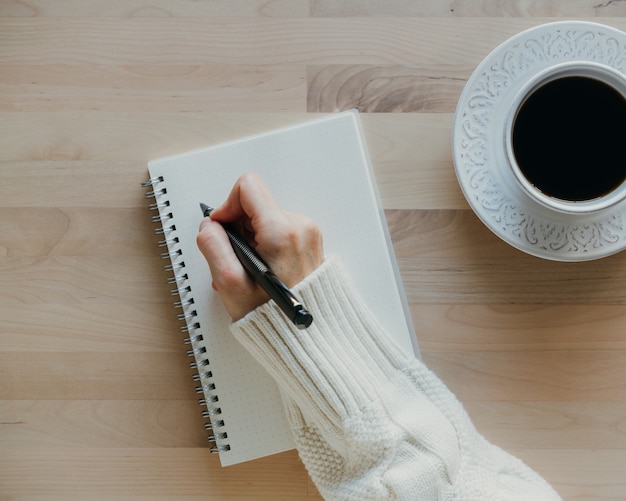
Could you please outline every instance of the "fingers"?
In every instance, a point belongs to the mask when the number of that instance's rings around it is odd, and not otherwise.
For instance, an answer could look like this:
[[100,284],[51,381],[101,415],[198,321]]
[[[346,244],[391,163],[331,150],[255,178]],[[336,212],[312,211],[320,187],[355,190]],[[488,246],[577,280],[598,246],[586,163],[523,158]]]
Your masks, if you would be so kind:
[[241,176],[235,184],[225,202],[211,213],[212,219],[233,224],[286,284],[291,286],[297,283],[319,266],[323,260],[322,237],[318,226],[308,217],[283,211],[273,196],[264,180],[258,174],[248,173]]
[[264,180],[257,173],[245,173],[237,181],[226,200],[222,205],[214,210],[211,215],[212,219],[222,222],[231,222],[243,219],[251,220],[256,219],[262,219],[271,215],[279,210],[277,203]]
[[[219,223],[213,221],[209,218],[204,218],[200,224],[199,232],[196,239],[198,247],[204,256],[209,265],[214,282],[219,286],[219,283],[227,280],[231,282],[230,278],[222,279],[223,276],[235,278],[237,275],[241,276],[239,269],[241,266],[237,258],[233,252],[232,247],[224,229]],[[242,270],[244,275],[246,270]]]
[[207,261],[210,269],[213,281],[213,288],[219,292],[226,308],[232,318],[236,320],[243,317],[247,313],[267,300],[266,296],[251,279],[235,255],[227,235],[222,225],[206,217],[201,223],[197,239],[197,245]]
[[238,319],[267,300],[267,294],[253,282],[237,258],[221,223],[233,225],[256,250],[282,281],[290,287],[299,282],[316,269],[324,261],[322,235],[317,225],[307,217],[286,212],[279,207],[265,182],[257,174],[244,174],[236,182],[225,202],[211,213],[211,217],[202,221],[197,239],[198,246],[209,263],[215,289],[219,292],[228,311],[234,319]]

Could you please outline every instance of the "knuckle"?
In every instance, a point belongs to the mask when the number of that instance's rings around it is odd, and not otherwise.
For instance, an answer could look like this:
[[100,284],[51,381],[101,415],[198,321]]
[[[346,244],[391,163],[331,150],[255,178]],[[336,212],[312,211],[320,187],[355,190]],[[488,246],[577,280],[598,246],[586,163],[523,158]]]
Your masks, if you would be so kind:
[[292,242],[297,245],[301,249],[306,248],[317,247],[320,243],[322,239],[322,233],[320,228],[314,220],[306,216],[300,216],[297,226],[292,228],[293,232],[292,238]]
[[309,241],[319,241],[322,237],[322,233],[320,228],[316,222],[310,218],[306,217],[304,219],[304,229]]
[[244,172],[239,178],[237,182],[240,186],[247,187],[254,186],[258,184],[260,180],[259,174],[252,172]]

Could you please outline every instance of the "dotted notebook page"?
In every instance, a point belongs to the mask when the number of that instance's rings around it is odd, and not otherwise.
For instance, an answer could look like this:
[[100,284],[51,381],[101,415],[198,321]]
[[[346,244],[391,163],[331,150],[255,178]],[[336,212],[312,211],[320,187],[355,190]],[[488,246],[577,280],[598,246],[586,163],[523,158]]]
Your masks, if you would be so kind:
[[178,243],[172,245],[169,252],[180,252],[192,291],[197,320],[200,324],[221,413],[218,418],[223,421],[230,450],[220,453],[222,464],[228,465],[291,449],[294,445],[276,385],[266,372],[239,344],[229,332],[230,320],[211,284],[209,269],[195,242],[199,223],[202,218],[199,201],[216,207],[224,200],[238,177],[244,172],[255,171],[262,175],[281,206],[288,211],[306,214],[318,223],[323,233],[325,254],[340,257],[366,302],[378,319],[406,350],[419,354],[371,167],[357,111],[342,113],[213,147],[149,162],[150,177],[163,176],[169,203],[161,212],[173,214],[173,222]]

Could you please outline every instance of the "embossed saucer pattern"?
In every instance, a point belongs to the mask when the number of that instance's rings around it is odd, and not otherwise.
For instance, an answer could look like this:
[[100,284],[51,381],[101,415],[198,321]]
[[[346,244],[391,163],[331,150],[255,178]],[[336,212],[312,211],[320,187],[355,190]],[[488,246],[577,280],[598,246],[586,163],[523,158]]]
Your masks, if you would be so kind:
[[505,241],[518,249],[535,256],[558,261],[582,261],[596,259],[616,253],[626,248],[626,199],[602,210],[572,214],[551,209],[535,202],[516,183],[506,156],[505,137],[506,122],[518,92],[529,80],[557,65],[574,61],[591,62],[603,65],[626,77],[626,33],[601,24],[578,21],[562,21],[541,25],[517,34],[497,47],[483,60],[470,77],[460,97],[455,114],[453,130],[453,154],[456,173],[463,192],[473,210],[488,228]]

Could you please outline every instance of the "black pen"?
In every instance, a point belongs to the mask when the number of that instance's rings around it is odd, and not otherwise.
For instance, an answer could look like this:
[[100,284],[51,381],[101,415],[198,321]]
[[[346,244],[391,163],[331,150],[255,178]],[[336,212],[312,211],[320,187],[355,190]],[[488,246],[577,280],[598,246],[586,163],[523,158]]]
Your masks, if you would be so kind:
[[[277,277],[263,260],[229,224],[222,224],[228,236],[234,251],[243,266],[252,277],[267,293],[296,326],[301,329],[307,328],[313,322],[313,317],[283,282]],[[205,204],[199,203],[205,217],[209,217],[213,209]]]

